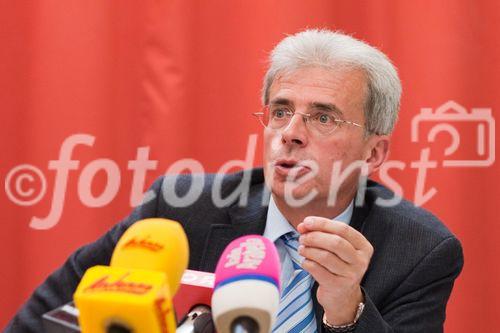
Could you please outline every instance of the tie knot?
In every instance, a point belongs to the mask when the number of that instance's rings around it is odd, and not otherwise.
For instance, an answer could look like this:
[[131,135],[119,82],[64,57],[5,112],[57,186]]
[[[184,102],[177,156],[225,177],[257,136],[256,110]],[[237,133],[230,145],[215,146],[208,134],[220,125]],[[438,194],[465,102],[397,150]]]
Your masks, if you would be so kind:
[[296,232],[295,231],[291,231],[281,236],[284,242],[298,242],[298,239],[300,235]]
[[292,231],[294,232],[289,232],[281,236],[282,239],[286,246],[290,249],[290,248],[296,252],[298,248],[299,244],[299,243],[298,239],[300,235],[296,232]]

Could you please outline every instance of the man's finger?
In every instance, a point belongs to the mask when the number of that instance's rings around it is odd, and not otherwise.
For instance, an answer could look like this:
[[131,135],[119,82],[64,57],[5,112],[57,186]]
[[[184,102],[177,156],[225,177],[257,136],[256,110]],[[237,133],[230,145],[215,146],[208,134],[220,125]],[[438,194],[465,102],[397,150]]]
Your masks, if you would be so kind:
[[326,218],[311,216],[305,218],[303,222],[299,224],[300,228],[298,228],[299,232],[301,231],[321,231],[329,233],[338,235],[348,241],[353,245],[355,249],[369,252],[371,250],[371,246],[367,239],[358,231],[347,224],[342,222],[337,221],[333,221]]
[[299,239],[300,244],[309,247],[313,247],[319,249],[325,250],[335,254],[346,263],[354,263],[357,258],[356,250],[350,242],[338,235],[324,232],[320,231],[310,231],[305,234],[301,235]]
[[332,278],[343,278],[334,274],[333,274],[327,269],[320,264],[314,261],[307,259],[305,259],[302,264],[303,269],[310,273],[314,279],[319,285],[326,286],[330,285],[332,282]]
[[350,266],[336,255],[328,251],[316,248],[304,246],[299,246],[298,252],[306,259],[313,261],[319,264],[325,268],[330,272],[337,275],[342,276],[348,277],[348,274],[351,270]]

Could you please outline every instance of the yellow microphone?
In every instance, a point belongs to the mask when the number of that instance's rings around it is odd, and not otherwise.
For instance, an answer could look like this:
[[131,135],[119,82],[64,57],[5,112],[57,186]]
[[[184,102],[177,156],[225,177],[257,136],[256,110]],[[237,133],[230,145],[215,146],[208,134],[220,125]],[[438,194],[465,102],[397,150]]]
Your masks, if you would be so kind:
[[110,266],[94,266],[86,271],[74,295],[74,301],[80,313],[79,320],[82,333],[158,333],[175,332],[176,328],[175,314],[172,303],[172,299],[178,288],[182,275],[188,264],[189,253],[187,237],[181,225],[174,221],[158,218],[152,218],[136,222],[125,232],[118,242],[112,256]]

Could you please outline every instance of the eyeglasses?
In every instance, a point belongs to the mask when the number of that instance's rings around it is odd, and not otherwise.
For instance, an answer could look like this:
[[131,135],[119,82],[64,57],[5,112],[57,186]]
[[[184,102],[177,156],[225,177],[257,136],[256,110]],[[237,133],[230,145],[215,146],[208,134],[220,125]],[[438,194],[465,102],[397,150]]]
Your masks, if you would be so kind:
[[334,130],[338,128],[340,124],[347,124],[362,128],[364,127],[357,123],[341,119],[337,119],[331,111],[317,110],[307,114],[294,111],[288,106],[278,105],[273,105],[269,106],[265,106],[262,112],[253,113],[260,121],[265,128],[278,129],[286,128],[295,114],[301,115],[309,129],[320,134],[325,135],[331,134]]

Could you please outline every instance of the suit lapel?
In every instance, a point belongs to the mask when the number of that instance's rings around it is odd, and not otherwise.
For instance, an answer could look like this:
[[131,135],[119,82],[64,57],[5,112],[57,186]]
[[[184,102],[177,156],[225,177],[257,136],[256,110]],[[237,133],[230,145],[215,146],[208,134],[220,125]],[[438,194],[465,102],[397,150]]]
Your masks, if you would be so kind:
[[212,272],[214,271],[218,260],[224,250],[231,241],[242,236],[252,234],[257,234],[262,235],[265,228],[269,192],[265,188],[264,184],[260,184],[255,186],[251,187],[247,205],[241,206],[237,202],[230,206],[227,211],[230,223],[220,224],[212,224],[209,231],[204,248],[202,262],[202,270]]

